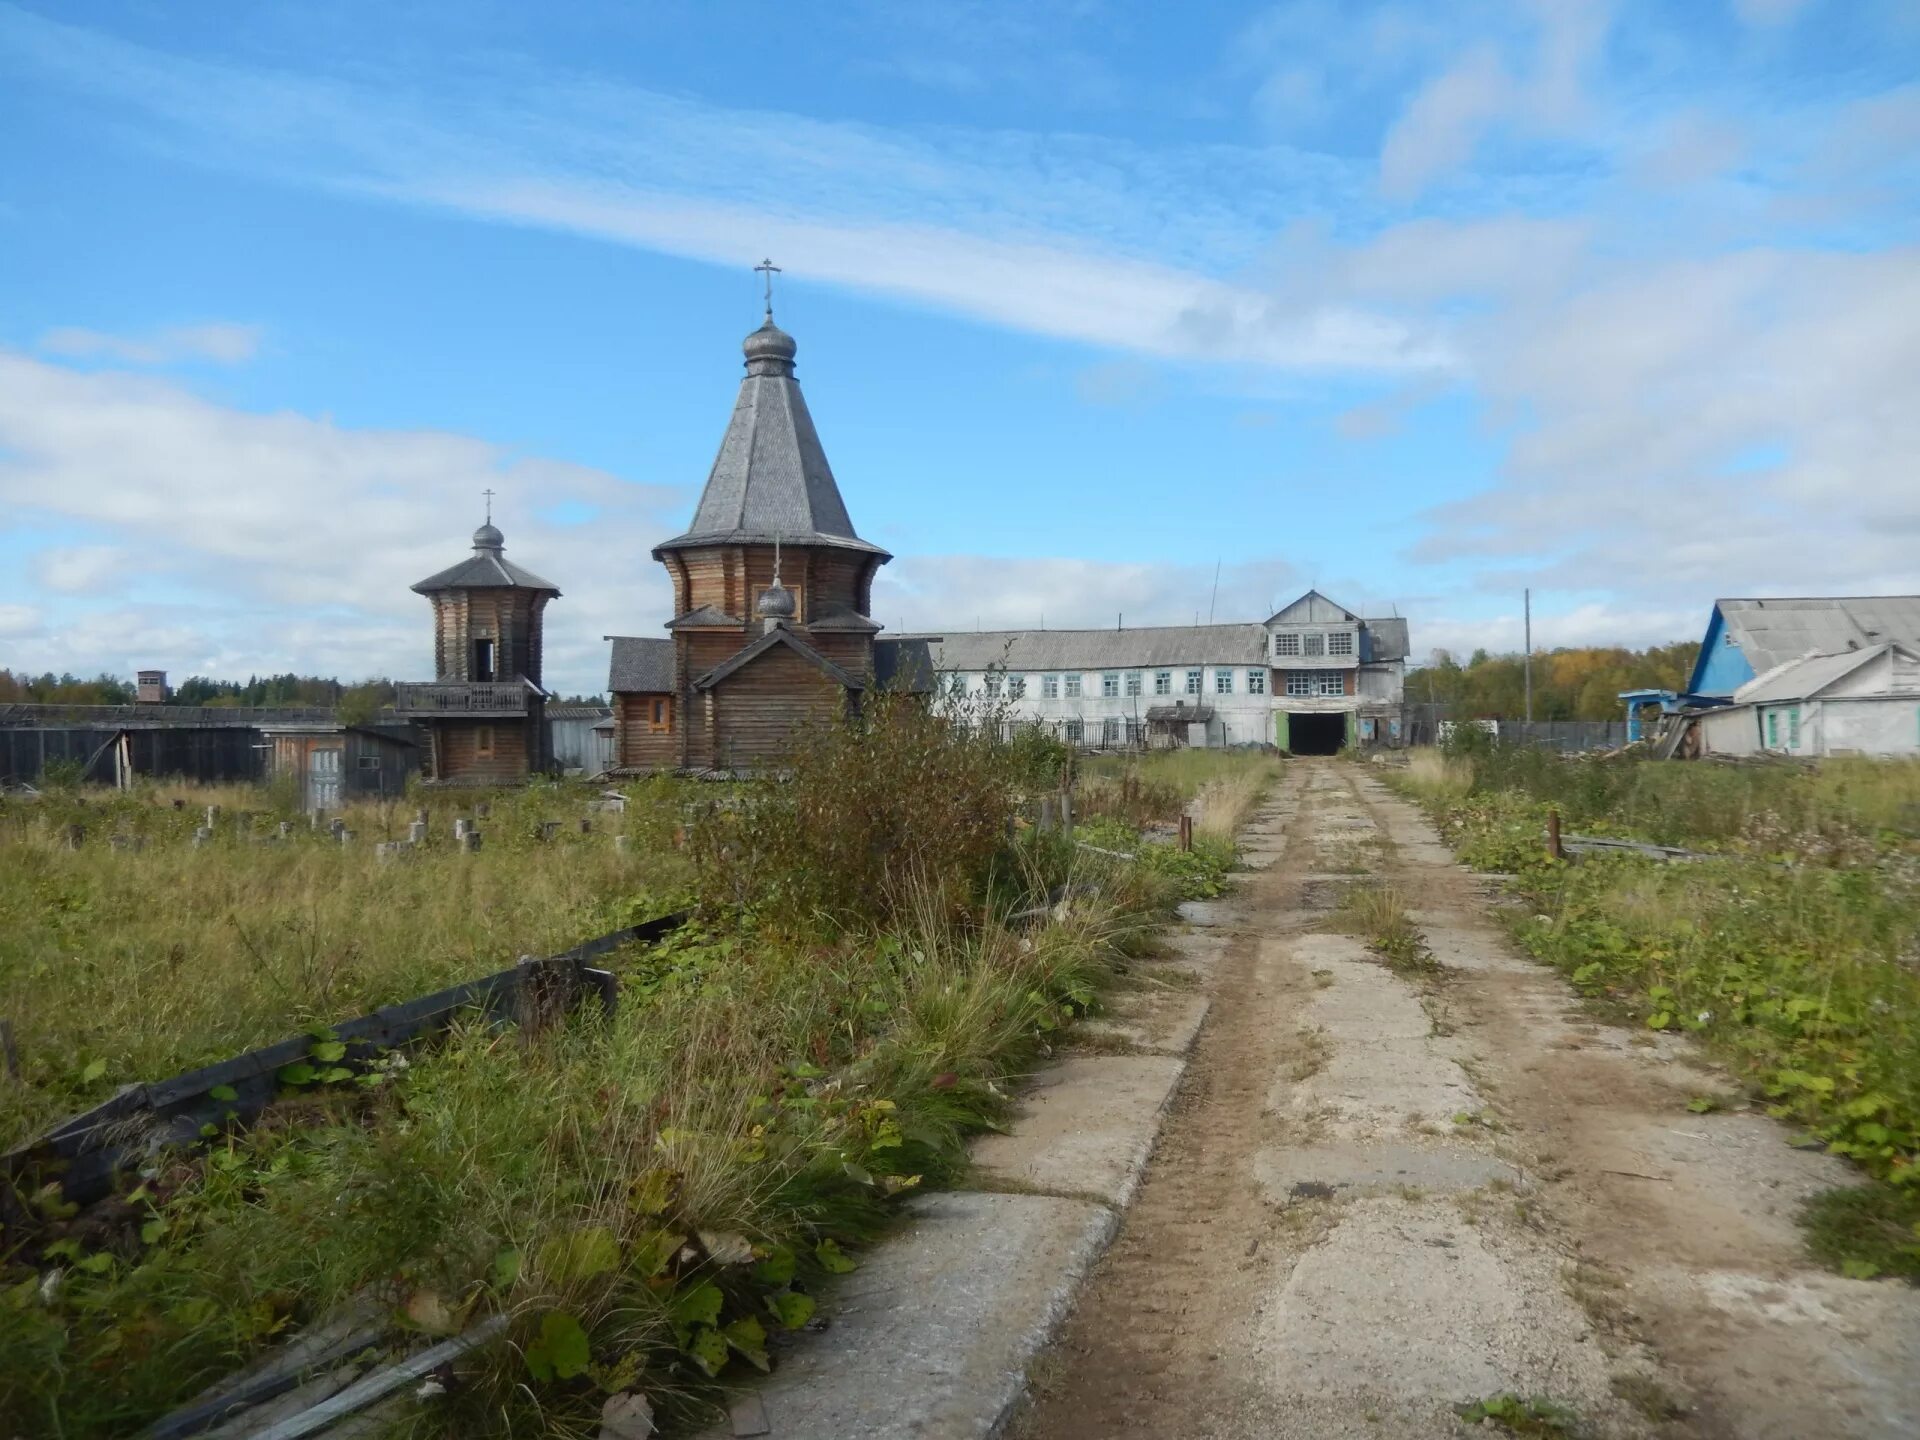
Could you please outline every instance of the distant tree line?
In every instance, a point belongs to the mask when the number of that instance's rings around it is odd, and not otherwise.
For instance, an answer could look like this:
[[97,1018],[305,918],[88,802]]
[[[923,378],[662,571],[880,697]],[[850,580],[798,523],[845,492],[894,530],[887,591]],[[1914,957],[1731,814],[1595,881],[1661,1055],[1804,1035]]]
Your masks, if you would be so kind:
[[68,673],[57,675],[51,672],[38,676],[26,674],[15,675],[10,670],[0,669],[0,703],[75,704],[130,704],[136,699],[133,683],[105,674],[87,680]]
[[[244,682],[191,676],[174,689],[167,703],[180,706],[251,707],[330,707],[349,723],[363,723],[394,702],[394,683],[380,678],[350,685],[336,679],[289,674],[250,677]],[[85,680],[70,674],[18,675],[0,668],[0,703],[74,704],[132,704],[137,697],[134,683],[106,674]]]
[[[1639,650],[1616,647],[1565,648],[1533,654],[1533,716],[1535,720],[1603,720],[1623,718],[1624,710],[1617,694],[1630,689],[1683,689],[1698,651],[1698,642],[1686,641]],[[1477,649],[1463,666],[1449,651],[1435,650],[1430,664],[1407,675],[1406,697],[1409,702],[1444,704],[1450,718],[1518,719],[1526,715],[1524,657],[1519,654],[1492,655]]]

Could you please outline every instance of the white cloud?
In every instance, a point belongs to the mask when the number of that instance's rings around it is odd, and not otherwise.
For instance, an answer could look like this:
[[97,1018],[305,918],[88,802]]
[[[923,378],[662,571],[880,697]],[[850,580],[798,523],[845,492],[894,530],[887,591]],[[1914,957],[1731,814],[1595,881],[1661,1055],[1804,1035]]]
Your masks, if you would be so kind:
[[1748,140],[1739,127],[1720,117],[1694,109],[1666,118],[1657,136],[1637,167],[1641,176],[1654,184],[1683,190],[1720,175],[1740,162],[1747,152]]
[[1469,160],[1489,130],[1501,124],[1550,133],[1569,132],[1589,115],[1586,76],[1605,41],[1611,21],[1611,0],[1528,0],[1520,9],[1532,20],[1532,47],[1527,66],[1513,66],[1495,39],[1481,40],[1469,46],[1413,96],[1383,141],[1380,159],[1380,185],[1388,197],[1407,201]]
[[[488,485],[513,558],[559,585],[564,596],[548,610],[547,678],[567,690],[597,690],[605,683],[603,634],[656,629],[672,604],[664,579],[651,562],[635,565],[687,504],[680,493],[625,483],[607,473],[546,458],[513,455],[481,440],[445,432],[357,430],[293,413],[253,414],[212,403],[169,381],[117,372],[87,374],[0,349],[0,509],[19,520],[79,527],[99,541],[43,553],[34,569],[40,583],[125,609],[128,585],[119,557],[130,551],[183,599],[117,612],[66,603],[18,662],[125,672],[141,664],[225,674],[308,667],[419,678],[431,675],[428,605],[407,587],[464,556]],[[592,506],[597,524],[572,526],[539,517],[569,506]]]
[[39,632],[43,623],[41,612],[35,607],[16,604],[0,604],[0,636],[11,639],[32,636]]
[[116,588],[116,582],[124,583],[131,569],[132,553],[120,547],[103,545],[61,546],[41,551],[32,558],[31,567],[35,581],[43,587],[62,593],[85,594]]
[[518,224],[541,226],[744,268],[770,252],[797,275],[911,300],[1025,331],[1153,354],[1315,370],[1397,371],[1446,363],[1390,318],[1338,307],[1273,307],[1260,292],[1223,277],[1257,248],[1273,219],[1301,205],[1329,202],[1360,184],[1357,165],[1306,152],[1221,145],[1151,152],[1104,137],[932,129],[892,131],[794,114],[719,108],[634,87],[492,70],[425,101],[398,75],[389,84],[353,84],[179,59],[0,7],[0,34],[26,63],[137,114],[150,142],[191,159]]
[[[874,617],[893,630],[927,631],[1047,627],[1056,629],[1205,623],[1210,611],[1217,622],[1262,620],[1309,585],[1297,566],[1278,556],[1258,557],[1221,567],[1217,583],[1212,565],[1096,561],[1066,557],[1027,557],[1010,564],[1006,557],[924,554],[899,557],[881,571],[875,583]],[[1367,600],[1356,582],[1334,580],[1321,586],[1358,606]],[[982,585],[982,576],[993,576],[992,585]]]
[[1383,141],[1380,163],[1381,185],[1390,197],[1410,200],[1438,176],[1457,168],[1472,156],[1485,128],[1511,106],[1517,88],[1493,45],[1478,45],[1421,90]]
[[[1697,638],[1705,629],[1707,606],[1639,608],[1588,602],[1561,611],[1536,605],[1531,621],[1535,654],[1555,649],[1606,646],[1642,648]],[[1411,637],[1417,661],[1425,664],[1436,651],[1446,651],[1463,664],[1476,649],[1495,654],[1522,653],[1527,627],[1519,604],[1498,615],[1474,618],[1450,614],[1444,609],[1424,612],[1414,623]],[[1408,697],[1420,699],[1418,679],[1409,679]]]
[[143,366],[161,366],[189,360],[205,360],[225,364],[239,364],[255,356],[263,333],[258,326],[229,323],[210,323],[198,325],[173,327],[138,336],[122,336],[76,327],[60,327],[47,331],[38,341],[41,351],[72,358],[98,359]]

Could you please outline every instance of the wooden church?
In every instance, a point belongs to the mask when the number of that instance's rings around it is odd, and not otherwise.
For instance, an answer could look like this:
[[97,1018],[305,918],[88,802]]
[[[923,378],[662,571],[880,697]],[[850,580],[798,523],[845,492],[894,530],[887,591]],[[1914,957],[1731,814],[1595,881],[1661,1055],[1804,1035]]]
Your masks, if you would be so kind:
[[548,767],[544,706],[548,697],[541,684],[543,611],[561,593],[558,587],[504,558],[505,540],[489,517],[472,536],[472,556],[410,587],[432,603],[435,625],[435,681],[397,685],[395,709],[426,733],[423,778],[436,783],[498,784],[519,782]]
[[652,550],[671,578],[675,608],[665,638],[612,637],[610,683],[615,711],[615,770],[631,773],[667,769],[736,774],[762,767],[785,752],[797,727],[843,714],[874,684],[891,682],[903,659],[898,645],[875,639],[881,627],[870,618],[873,576],[892,556],[856,534],[794,373],[797,342],[774,324],[770,302],[764,324],[744,340],[745,369],[736,404],[689,528]]

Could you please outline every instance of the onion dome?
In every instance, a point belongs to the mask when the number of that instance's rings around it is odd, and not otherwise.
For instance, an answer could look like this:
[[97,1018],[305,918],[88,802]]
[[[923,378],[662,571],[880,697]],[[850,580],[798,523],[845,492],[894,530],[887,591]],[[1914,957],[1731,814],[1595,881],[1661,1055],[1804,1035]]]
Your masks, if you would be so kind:
[[504,537],[502,532],[490,523],[485,523],[474,532],[472,539],[473,547],[477,552],[486,551],[498,553],[504,549]]
[[791,335],[777,327],[769,315],[761,327],[748,336],[743,343],[743,353],[750,365],[756,361],[779,361],[791,364],[797,352],[797,344]]
[[792,592],[782,585],[777,576],[768,588],[760,592],[756,600],[755,613],[758,618],[788,620],[793,619],[797,612],[796,600]]

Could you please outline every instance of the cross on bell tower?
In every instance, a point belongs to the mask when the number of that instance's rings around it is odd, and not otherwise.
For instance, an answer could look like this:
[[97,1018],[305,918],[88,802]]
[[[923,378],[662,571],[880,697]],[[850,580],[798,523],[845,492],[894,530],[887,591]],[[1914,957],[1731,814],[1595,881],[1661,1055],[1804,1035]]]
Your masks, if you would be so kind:
[[768,258],[753,268],[756,273],[763,273],[765,281],[765,312],[768,319],[772,319],[771,295],[773,274],[781,273],[781,269]]

